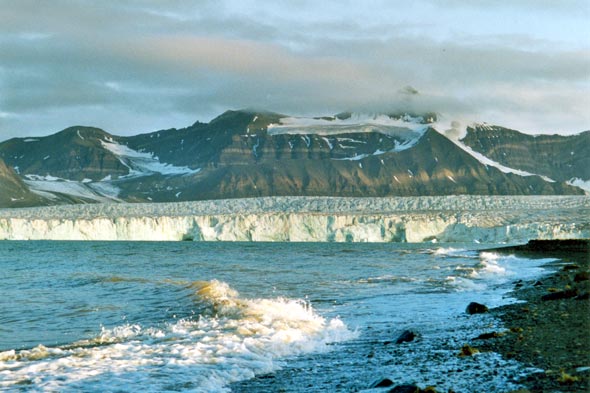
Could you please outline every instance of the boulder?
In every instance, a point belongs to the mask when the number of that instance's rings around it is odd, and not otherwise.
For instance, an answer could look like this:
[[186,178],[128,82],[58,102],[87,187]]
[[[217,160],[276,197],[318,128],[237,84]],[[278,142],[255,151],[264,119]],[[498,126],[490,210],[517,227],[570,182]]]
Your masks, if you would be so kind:
[[488,307],[482,304],[475,302],[470,302],[466,309],[466,313],[471,315],[475,314],[479,314],[488,312]]
[[423,391],[418,386],[410,384],[403,384],[405,385],[400,385],[396,386],[390,390],[389,389],[389,393],[420,393]]
[[496,332],[491,332],[489,333],[485,333],[481,334],[474,339],[478,339],[485,340],[488,339],[497,338],[501,336],[502,335]]
[[404,332],[400,334],[396,341],[396,344],[400,344],[404,342],[410,342],[414,340],[416,336],[417,335],[413,332],[409,330],[405,330]]
[[393,381],[387,378],[384,378],[379,381],[372,384],[371,387],[372,388],[377,388],[388,387],[393,385]]

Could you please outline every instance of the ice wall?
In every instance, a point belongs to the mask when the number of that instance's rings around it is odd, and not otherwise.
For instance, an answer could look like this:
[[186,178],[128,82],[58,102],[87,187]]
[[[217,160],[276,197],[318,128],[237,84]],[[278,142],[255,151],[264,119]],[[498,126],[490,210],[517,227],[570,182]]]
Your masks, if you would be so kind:
[[454,197],[389,198],[314,198],[286,197],[158,204],[111,204],[60,206],[41,208],[0,210],[0,239],[21,240],[145,240],[176,241],[180,240],[217,241],[412,242],[435,241],[450,242],[523,242],[534,238],[545,239],[590,238],[590,197],[582,196],[534,197],[494,197],[458,196]]

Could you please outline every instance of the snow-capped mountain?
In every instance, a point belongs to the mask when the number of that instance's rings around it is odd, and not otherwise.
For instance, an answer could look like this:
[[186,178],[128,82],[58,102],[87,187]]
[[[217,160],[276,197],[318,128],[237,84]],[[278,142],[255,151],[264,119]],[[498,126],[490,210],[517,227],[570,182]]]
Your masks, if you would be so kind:
[[[115,136],[97,128],[71,127],[53,135],[35,138],[16,138],[0,143],[0,157],[10,166],[20,183],[36,196],[27,205],[81,202],[156,201],[163,202],[191,200],[269,196],[401,196],[470,194],[495,195],[584,194],[582,187],[590,178],[590,131],[571,137],[552,136],[534,137],[498,127],[475,125],[464,130],[462,139],[450,137],[443,122],[434,114],[412,115],[403,113],[370,115],[347,113],[318,118],[297,118],[274,113],[242,110],[226,112],[208,123],[196,123],[184,129],[170,129],[128,137]],[[0,184],[1,206],[15,206],[16,191]]]

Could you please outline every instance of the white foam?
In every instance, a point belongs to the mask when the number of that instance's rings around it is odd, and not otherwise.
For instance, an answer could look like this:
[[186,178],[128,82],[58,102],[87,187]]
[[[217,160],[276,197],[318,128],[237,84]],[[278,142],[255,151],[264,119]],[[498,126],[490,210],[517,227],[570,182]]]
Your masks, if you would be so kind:
[[[316,313],[309,303],[299,300],[279,298],[275,299],[244,299],[225,283],[214,280],[192,284],[196,291],[195,303],[203,311],[198,319],[184,319],[158,328],[129,324],[103,330],[94,339],[80,341],[70,345],[49,349],[42,346],[26,351],[8,351],[0,353],[0,388],[11,389],[26,381],[35,389],[62,391],[90,390],[157,391],[169,390],[172,383],[193,391],[211,392],[226,391],[229,383],[251,378],[258,374],[271,372],[280,368],[284,357],[315,351],[325,351],[330,348],[329,343],[347,340],[356,337],[338,318],[327,320]],[[156,373],[162,378],[152,378]]]

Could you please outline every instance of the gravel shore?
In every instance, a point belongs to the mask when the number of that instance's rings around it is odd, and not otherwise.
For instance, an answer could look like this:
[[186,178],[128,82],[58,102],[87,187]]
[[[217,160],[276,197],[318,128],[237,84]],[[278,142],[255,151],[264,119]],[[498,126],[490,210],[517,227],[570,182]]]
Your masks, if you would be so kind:
[[496,250],[496,252],[520,254],[529,258],[534,257],[545,258],[552,257],[559,258],[547,266],[555,271],[541,280],[531,282],[517,281],[512,295],[525,302],[500,307],[489,311],[504,322],[507,330],[503,332],[491,332],[491,338],[474,340],[473,345],[482,350],[487,350],[499,353],[508,358],[513,358],[527,365],[540,369],[538,373],[533,374],[520,381],[527,389],[521,392],[590,392],[590,282],[589,278],[590,264],[590,240],[577,240],[575,241],[556,241],[532,242],[527,245]]

